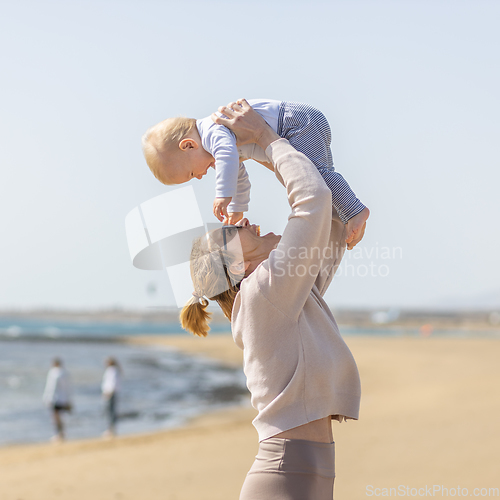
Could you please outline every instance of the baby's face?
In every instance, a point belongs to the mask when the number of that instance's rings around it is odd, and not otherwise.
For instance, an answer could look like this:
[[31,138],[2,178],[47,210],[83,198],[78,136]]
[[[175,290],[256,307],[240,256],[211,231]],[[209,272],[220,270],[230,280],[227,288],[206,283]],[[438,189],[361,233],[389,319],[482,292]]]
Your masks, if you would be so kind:
[[209,168],[214,167],[215,163],[214,158],[206,151],[201,146],[195,149],[194,148],[184,151],[180,151],[172,158],[168,167],[169,174],[168,176],[172,184],[182,184],[194,178],[200,179],[207,174]]

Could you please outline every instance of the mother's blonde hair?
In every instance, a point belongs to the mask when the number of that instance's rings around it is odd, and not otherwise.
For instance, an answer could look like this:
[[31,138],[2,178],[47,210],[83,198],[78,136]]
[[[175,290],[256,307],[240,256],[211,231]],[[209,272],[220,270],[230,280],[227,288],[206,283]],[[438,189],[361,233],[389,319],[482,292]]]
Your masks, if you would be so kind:
[[199,336],[207,336],[209,329],[209,321],[212,314],[206,310],[209,304],[208,299],[216,301],[225,315],[230,321],[235,297],[239,290],[240,283],[244,276],[233,272],[231,267],[234,257],[230,252],[220,247],[213,239],[220,230],[215,231],[199,238],[194,241],[190,257],[191,276],[194,288],[193,296],[183,308],[180,314],[180,320],[182,328]]

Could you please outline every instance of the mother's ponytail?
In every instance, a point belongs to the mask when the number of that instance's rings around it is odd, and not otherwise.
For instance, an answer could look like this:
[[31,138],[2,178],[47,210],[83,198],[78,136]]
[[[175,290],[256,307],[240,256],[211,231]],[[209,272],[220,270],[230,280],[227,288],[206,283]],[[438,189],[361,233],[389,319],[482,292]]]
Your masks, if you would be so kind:
[[209,329],[209,321],[212,314],[206,310],[209,303],[207,299],[194,296],[186,303],[180,314],[180,320],[182,328],[194,334],[195,335],[204,337],[207,336]]
[[190,258],[191,275],[195,291],[183,308],[180,314],[180,320],[182,328],[204,338],[210,329],[209,324],[212,314],[207,310],[209,299],[217,302],[226,317],[231,321],[231,317],[234,300],[239,290],[239,283],[244,276],[233,273],[231,269],[231,264],[233,257],[227,250],[223,250],[209,237],[204,236],[194,240]]

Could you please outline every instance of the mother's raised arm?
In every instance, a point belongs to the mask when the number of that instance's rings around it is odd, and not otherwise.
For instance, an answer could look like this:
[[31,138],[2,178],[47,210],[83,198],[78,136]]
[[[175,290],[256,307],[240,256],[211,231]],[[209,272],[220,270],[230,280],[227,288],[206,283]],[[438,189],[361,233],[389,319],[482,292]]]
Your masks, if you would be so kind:
[[299,316],[321,270],[325,250],[328,246],[332,219],[331,194],[320,174],[308,158],[294,149],[285,139],[281,139],[267,124],[245,101],[241,100],[218,110],[229,118],[213,117],[214,121],[231,129],[242,143],[255,142],[264,150],[273,164],[276,175],[286,188],[291,211],[282,238],[276,249],[256,272],[260,290],[279,310],[290,316]]

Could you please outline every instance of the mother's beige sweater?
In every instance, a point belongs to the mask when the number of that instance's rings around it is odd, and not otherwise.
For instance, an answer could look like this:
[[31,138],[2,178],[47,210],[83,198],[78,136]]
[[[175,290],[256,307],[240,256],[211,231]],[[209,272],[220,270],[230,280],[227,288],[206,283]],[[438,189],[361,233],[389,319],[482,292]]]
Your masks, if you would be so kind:
[[345,249],[344,226],[336,215],[332,216],[331,193],[318,171],[306,156],[298,152],[284,138],[273,142],[265,152],[274,165],[276,175],[286,188],[291,209],[288,223],[278,246],[243,282],[235,300],[232,315],[232,331],[235,342],[244,352],[244,368],[253,406],[259,411],[253,422],[261,441],[282,432],[328,416],[340,420],[344,417],[358,419],[360,396],[360,381],[356,364],[350,351],[341,336],[334,317],[322,297],[329,285]]

